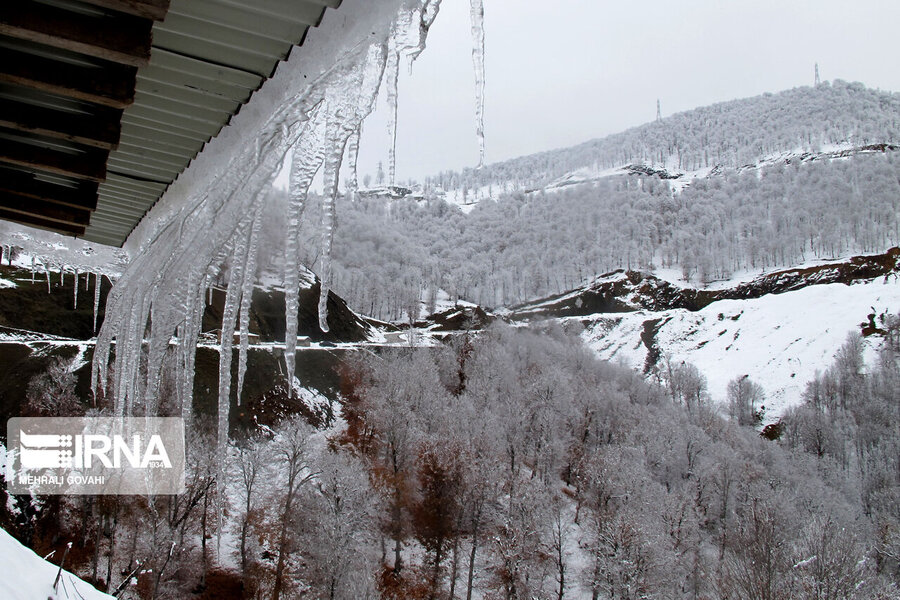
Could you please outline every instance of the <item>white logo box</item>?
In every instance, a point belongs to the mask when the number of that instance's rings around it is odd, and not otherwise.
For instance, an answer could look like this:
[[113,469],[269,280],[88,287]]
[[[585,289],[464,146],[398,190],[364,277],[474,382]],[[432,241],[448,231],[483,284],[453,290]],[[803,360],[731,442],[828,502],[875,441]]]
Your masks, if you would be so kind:
[[167,495],[184,493],[185,450],[183,419],[175,417],[134,417],[122,418],[108,417],[44,418],[16,417],[7,421],[7,462],[5,476],[8,493],[44,495],[116,495]]

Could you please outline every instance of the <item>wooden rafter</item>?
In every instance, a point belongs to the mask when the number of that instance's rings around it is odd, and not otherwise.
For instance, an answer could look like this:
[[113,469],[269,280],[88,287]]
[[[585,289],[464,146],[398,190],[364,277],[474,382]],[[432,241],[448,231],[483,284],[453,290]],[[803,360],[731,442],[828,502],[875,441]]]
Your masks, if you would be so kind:
[[0,219],[6,220],[30,226],[75,236],[83,236],[85,231],[85,227],[80,225],[61,223],[47,219],[19,213],[0,207]]
[[91,148],[78,153],[70,153],[23,142],[9,140],[5,140],[0,148],[0,162],[76,178],[99,182],[105,180],[108,152],[99,149]]
[[157,21],[163,21],[169,8],[170,0],[82,0],[82,2],[120,12]]
[[98,182],[82,181],[75,183],[72,187],[55,184],[37,179],[32,173],[11,169],[0,168],[0,192],[9,193],[80,209],[92,211],[96,209],[98,198]]
[[72,113],[0,98],[0,126],[53,138],[66,140],[108,150],[115,149],[118,145],[121,129],[120,125],[122,110],[99,106],[94,107],[91,114]]
[[0,47],[0,81],[16,84],[122,110],[133,103],[136,78],[136,67],[111,64],[105,69],[63,64],[55,60],[15,50]]
[[82,209],[65,206],[12,193],[0,191],[0,208],[20,214],[29,215],[46,219],[50,221],[86,226],[90,223],[90,211]]
[[12,2],[4,2],[0,8],[0,33],[16,38],[132,66],[143,66],[149,62],[150,53],[152,21],[124,14],[114,16],[96,17],[28,0],[16,0]]

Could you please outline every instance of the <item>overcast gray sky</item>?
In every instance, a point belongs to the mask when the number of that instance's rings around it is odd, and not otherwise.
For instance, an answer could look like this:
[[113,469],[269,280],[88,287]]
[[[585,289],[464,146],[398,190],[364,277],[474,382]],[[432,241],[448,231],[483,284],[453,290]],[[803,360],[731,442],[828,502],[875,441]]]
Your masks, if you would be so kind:
[[[484,0],[487,69],[485,123],[488,163],[548,149],[568,146],[655,119],[657,97],[661,100],[663,116],[712,103],[813,84],[815,62],[819,63],[822,80],[860,81],[873,88],[900,92],[900,53],[897,49],[900,0],[650,0],[646,1],[566,0]],[[474,90],[467,0],[444,0],[426,48],[410,75],[402,68],[398,141],[398,179],[419,178],[444,170],[476,165],[479,155],[474,130]],[[365,124],[359,174],[374,173],[378,160],[386,160],[388,138],[383,108]]]

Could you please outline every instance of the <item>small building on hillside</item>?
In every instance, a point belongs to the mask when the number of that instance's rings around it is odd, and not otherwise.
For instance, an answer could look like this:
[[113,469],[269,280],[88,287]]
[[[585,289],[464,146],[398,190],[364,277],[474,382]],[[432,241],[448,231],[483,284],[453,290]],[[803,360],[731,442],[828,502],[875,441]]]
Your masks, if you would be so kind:
[[[248,332],[248,341],[249,345],[258,345],[260,342],[260,338],[259,334]],[[240,332],[236,330],[233,334],[233,345],[240,345]],[[219,344],[221,344],[223,339],[221,330],[214,330],[217,337]]]

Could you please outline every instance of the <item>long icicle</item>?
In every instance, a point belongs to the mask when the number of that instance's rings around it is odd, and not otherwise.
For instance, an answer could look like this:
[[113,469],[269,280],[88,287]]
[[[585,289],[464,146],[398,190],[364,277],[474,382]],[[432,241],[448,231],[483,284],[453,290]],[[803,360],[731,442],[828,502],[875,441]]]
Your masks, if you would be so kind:
[[79,273],[78,269],[75,269],[74,282],[74,300],[73,302],[74,306],[74,310],[77,310],[78,306],[78,301],[79,277]]
[[388,54],[385,75],[386,96],[388,107],[388,131],[389,137],[388,160],[388,181],[391,186],[395,185],[396,167],[396,151],[398,116],[398,90],[400,53],[395,49],[393,40]]
[[479,144],[479,161],[478,168],[483,167],[485,156],[484,121],[484,99],[485,79],[484,46],[485,39],[484,26],[484,15],[483,0],[470,0],[470,18],[473,43],[472,57],[475,75],[476,127],[476,133]]
[[358,136],[362,122],[373,110],[378,88],[389,66],[385,64],[386,50],[385,46],[376,46],[370,49],[365,67],[360,73],[359,95],[355,106],[349,108],[350,117],[337,113],[338,118],[329,122],[327,134],[331,148],[325,159],[322,222],[322,241],[320,271],[320,293],[318,306],[319,326],[321,331],[328,332],[328,299],[333,273],[332,253],[335,224],[335,205],[338,188],[339,174],[345,148],[349,142]]
[[93,327],[92,331],[96,336],[97,328],[97,324],[101,287],[101,273],[95,273],[95,283],[93,307]]
[[241,297],[241,287],[244,277],[244,270],[247,258],[248,236],[251,224],[246,222],[237,230],[233,257],[230,267],[221,327],[219,370],[216,466],[218,495],[217,501],[218,505],[217,552],[220,548],[226,490],[225,473],[225,456],[227,447],[231,400],[233,341],[238,308]]
[[321,231],[322,235],[322,244],[320,258],[320,293],[318,307],[319,327],[322,332],[329,332],[329,326],[327,321],[328,313],[327,306],[333,272],[332,254],[335,222],[335,203],[338,190],[338,182],[341,163],[347,141],[353,134],[353,130],[348,131],[343,129],[339,123],[331,123],[329,127],[329,138],[332,148],[325,160]]
[[193,306],[189,306],[184,324],[184,331],[183,338],[180,338],[181,344],[181,356],[180,361],[183,366],[183,377],[178,380],[181,387],[181,396],[182,416],[188,424],[193,416],[193,396],[194,368],[196,356],[196,350],[202,323],[202,317],[204,309],[204,296],[202,291],[199,296],[193,300]]
[[348,140],[347,147],[348,160],[350,165],[350,169],[347,186],[351,201],[356,201],[359,187],[358,180],[358,158],[361,133],[361,129],[356,129]]
[[302,217],[306,203],[309,187],[323,160],[321,137],[321,131],[324,126],[324,112],[321,108],[313,115],[308,135],[295,147],[290,168],[290,178],[288,220],[288,228],[286,241],[284,282],[286,327],[285,338],[285,360],[288,391],[292,395],[298,324],[299,296],[299,267],[300,259],[299,240]]
[[[262,204],[257,209],[252,222],[247,252],[246,266],[244,270],[241,288],[241,298],[239,316],[240,345],[239,352],[237,387],[236,391],[237,405],[240,406],[245,374],[246,373],[249,342],[249,329],[250,311],[256,276],[256,264],[259,242],[259,236],[261,225],[261,212]],[[273,189],[271,186],[265,193],[267,197],[272,193]]]

